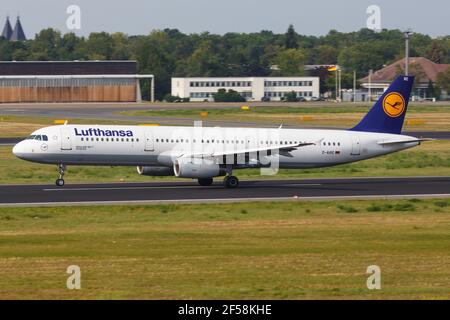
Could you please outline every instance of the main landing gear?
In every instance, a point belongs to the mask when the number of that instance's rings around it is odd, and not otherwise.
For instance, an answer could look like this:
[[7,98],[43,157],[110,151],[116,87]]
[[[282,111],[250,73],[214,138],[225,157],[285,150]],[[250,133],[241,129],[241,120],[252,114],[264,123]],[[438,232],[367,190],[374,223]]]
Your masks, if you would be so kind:
[[234,188],[238,187],[239,183],[239,181],[237,177],[230,175],[229,175],[225,177],[223,183],[224,181],[224,185],[228,188]]
[[62,164],[60,164],[59,166],[58,164],[59,177],[56,181],[55,184],[60,187],[64,186],[65,182],[63,178],[66,169],[66,165]]
[[[223,181],[225,187],[230,188],[234,188],[238,187],[239,183],[239,181],[237,177],[230,175],[229,175],[225,177]],[[199,186],[211,186],[213,183],[213,178],[202,178],[198,179]]]

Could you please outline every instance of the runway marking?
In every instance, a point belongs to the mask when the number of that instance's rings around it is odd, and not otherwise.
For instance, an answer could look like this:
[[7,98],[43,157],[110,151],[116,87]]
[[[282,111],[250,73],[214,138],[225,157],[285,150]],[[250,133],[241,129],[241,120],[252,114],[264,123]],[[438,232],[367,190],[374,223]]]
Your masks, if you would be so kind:
[[67,206],[81,206],[104,205],[140,205],[153,204],[188,203],[222,203],[226,202],[230,203],[237,202],[247,202],[256,201],[260,202],[271,201],[302,201],[337,200],[350,200],[373,199],[399,199],[422,198],[446,198],[450,197],[450,194],[413,194],[409,195],[378,195],[356,196],[334,196],[300,197],[283,197],[261,198],[229,198],[207,199],[188,199],[154,200],[142,200],[120,201],[89,201],[67,202],[50,202],[18,203],[4,203],[0,204],[0,207],[44,207]]
[[[97,187],[75,188],[53,188],[41,189],[46,192],[59,191],[94,191],[115,190],[131,190],[154,189],[175,189],[184,188],[182,189],[189,188],[199,188],[202,186],[192,185],[184,185],[180,186],[159,186],[137,187]],[[265,187],[269,187],[292,186],[320,186],[323,184],[314,183],[312,184],[286,184],[276,185],[262,186]],[[219,189],[225,188],[220,185],[213,185],[208,188]],[[251,187],[259,187],[254,185]]]

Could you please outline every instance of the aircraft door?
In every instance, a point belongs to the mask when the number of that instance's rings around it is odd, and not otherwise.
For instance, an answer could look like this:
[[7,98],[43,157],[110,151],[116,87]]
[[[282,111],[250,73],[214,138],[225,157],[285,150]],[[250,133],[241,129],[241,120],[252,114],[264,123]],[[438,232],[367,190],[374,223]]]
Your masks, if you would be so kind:
[[351,155],[360,155],[360,148],[361,150],[360,140],[358,136],[354,135],[353,134],[351,139],[352,141],[352,146]]
[[69,127],[63,126],[61,129],[61,150],[72,150],[71,141],[71,132]]
[[145,129],[145,151],[154,151],[154,143],[153,130],[151,129]]

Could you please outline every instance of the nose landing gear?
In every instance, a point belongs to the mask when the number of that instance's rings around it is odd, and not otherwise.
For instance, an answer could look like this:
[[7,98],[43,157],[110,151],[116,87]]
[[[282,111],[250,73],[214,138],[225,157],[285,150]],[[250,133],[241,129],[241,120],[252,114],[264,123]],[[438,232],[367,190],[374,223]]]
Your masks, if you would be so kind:
[[55,184],[60,187],[64,186],[65,182],[63,178],[66,169],[66,165],[62,164],[60,164],[59,166],[58,164],[59,177],[56,181]]

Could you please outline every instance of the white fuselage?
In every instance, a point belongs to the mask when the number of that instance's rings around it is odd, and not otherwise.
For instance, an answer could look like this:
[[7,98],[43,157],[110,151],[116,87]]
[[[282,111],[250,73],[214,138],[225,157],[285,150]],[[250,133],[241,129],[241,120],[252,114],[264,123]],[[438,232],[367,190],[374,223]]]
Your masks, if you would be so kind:
[[273,153],[266,156],[269,161],[277,160],[280,168],[309,168],[330,166],[362,160],[417,146],[419,142],[415,141],[393,144],[380,144],[380,142],[398,139],[403,141],[414,140],[414,137],[399,135],[341,130],[299,129],[235,128],[202,127],[137,126],[73,125],[60,125],[43,128],[36,131],[31,135],[39,138],[24,140],[15,146],[13,151],[16,156],[28,161],[49,164],[122,166],[173,166],[175,159],[187,154],[197,153],[212,154],[217,152],[255,149],[268,147],[307,143],[315,143],[296,148],[287,152]]

